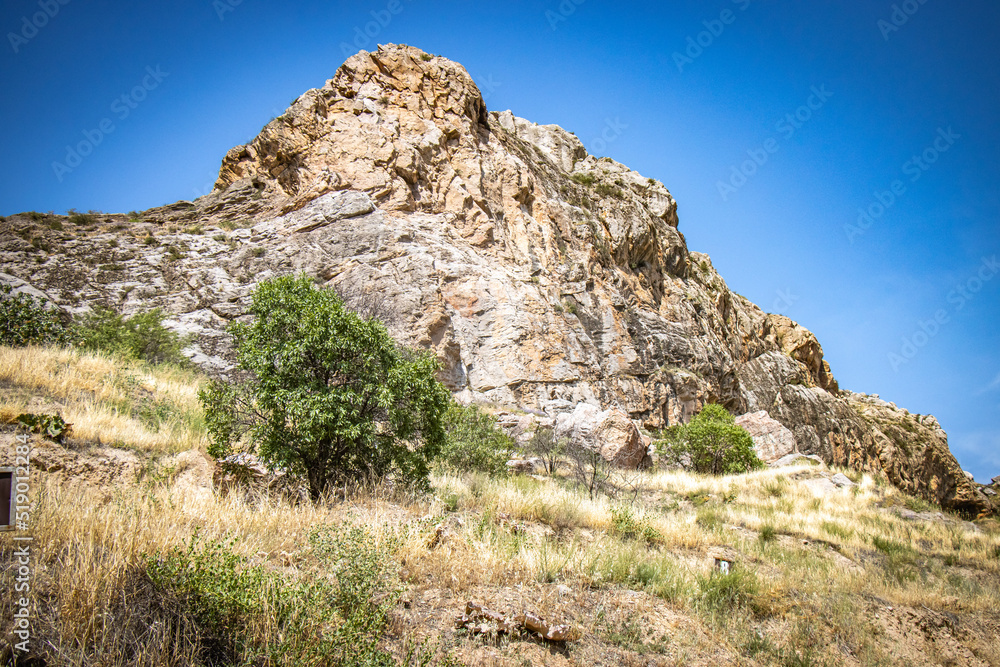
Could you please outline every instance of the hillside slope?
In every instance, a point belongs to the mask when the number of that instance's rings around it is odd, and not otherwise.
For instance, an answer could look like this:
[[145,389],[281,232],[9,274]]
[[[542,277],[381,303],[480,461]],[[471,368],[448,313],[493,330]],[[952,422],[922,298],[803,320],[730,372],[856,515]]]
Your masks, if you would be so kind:
[[[77,436],[62,444],[31,437],[31,656],[55,665],[332,664],[313,650],[344,621],[335,612],[302,619],[287,611],[308,611],[309,591],[349,569],[325,558],[321,536],[357,527],[366,545],[387,548],[376,570],[399,596],[386,595],[388,622],[375,639],[401,665],[408,650],[423,654],[426,664],[497,665],[1000,665],[1000,524],[992,518],[969,523],[936,511],[875,477],[848,471],[851,481],[824,466],[800,465],[726,477],[708,477],[682,472],[618,471],[603,492],[590,496],[566,467],[552,475],[503,477],[439,472],[432,476],[433,494],[412,494],[390,486],[341,490],[320,502],[297,502],[258,485],[223,484],[215,463],[204,454],[204,426],[192,402],[204,377],[100,354],[46,348],[0,349],[0,415],[57,410],[72,415]],[[571,642],[546,642],[524,631],[506,635],[455,628],[469,600],[511,618],[525,611],[570,628]],[[11,591],[21,570],[15,542],[4,537],[0,541],[0,587]],[[203,610],[240,609],[238,633],[215,634]],[[15,620],[16,598],[0,595],[0,663]],[[0,460],[11,460],[16,439],[13,427],[0,424]],[[372,577],[368,549],[343,553]],[[733,573],[709,575],[716,555],[733,561]],[[170,579],[156,574],[171,557],[185,566]],[[260,602],[278,591],[287,596],[284,611]],[[249,645],[241,661],[234,639]],[[196,598],[185,585],[210,593]],[[143,388],[123,396],[123,387]]]
[[884,472],[899,488],[973,516],[989,510],[988,500],[964,474],[947,447],[947,437],[932,417],[918,417],[881,400],[840,390],[815,336],[792,320],[767,313],[728,289],[706,255],[689,251],[679,230],[676,203],[665,186],[609,159],[590,156],[576,137],[556,126],[538,126],[507,113],[488,113],[478,88],[462,66],[411,47],[390,45],[351,57],[323,87],[305,92],[248,145],[235,147],[226,154],[214,192],[193,202],[182,202],[132,215],[75,218],[13,216],[0,224],[0,255],[5,271],[73,311],[101,303],[130,312],[158,305],[173,314],[172,326],[194,336],[193,359],[210,371],[223,373],[228,366],[224,326],[244,314],[254,284],[271,276],[300,270],[378,304],[405,343],[433,349],[444,366],[441,378],[462,397],[557,414],[584,402],[619,407],[650,430],[689,419],[707,402],[719,402],[737,414],[764,410],[793,432],[800,451],[852,469]]

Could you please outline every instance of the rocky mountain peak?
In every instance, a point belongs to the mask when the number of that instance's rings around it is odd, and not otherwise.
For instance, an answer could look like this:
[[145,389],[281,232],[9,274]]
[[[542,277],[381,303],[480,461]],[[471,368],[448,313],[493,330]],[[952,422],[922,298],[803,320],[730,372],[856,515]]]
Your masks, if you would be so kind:
[[581,404],[621,414],[641,428],[656,429],[688,420],[708,402],[720,403],[737,415],[755,413],[760,424],[780,423],[781,441],[833,464],[885,473],[898,487],[955,509],[978,514],[990,503],[960,469],[937,422],[839,388],[815,334],[782,316],[769,314],[729,289],[706,255],[689,251],[678,227],[677,205],[665,186],[610,159],[589,155],[577,137],[561,128],[488,111],[473,80],[461,65],[407,46],[388,45],[352,56],[324,86],[306,92],[250,142],[227,152],[214,191],[205,197],[142,212],[140,222],[105,215],[85,234],[71,234],[18,215],[0,223],[0,251],[8,274],[75,313],[100,303],[130,313],[158,306],[171,314],[170,326],[192,336],[191,357],[210,372],[225,373],[230,366],[226,324],[244,317],[256,283],[273,276],[302,271],[344,292],[354,304],[377,310],[402,342],[434,352],[442,364],[441,379],[464,401],[483,401],[555,417],[576,412]]

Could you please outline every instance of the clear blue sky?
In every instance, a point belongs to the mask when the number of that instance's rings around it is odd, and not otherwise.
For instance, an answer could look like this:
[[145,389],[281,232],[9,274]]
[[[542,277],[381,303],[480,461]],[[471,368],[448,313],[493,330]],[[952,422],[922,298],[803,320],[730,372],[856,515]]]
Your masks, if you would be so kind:
[[[210,188],[226,149],[247,141],[303,91],[323,84],[369,31],[374,43],[408,43],[463,63],[484,90],[487,105],[540,123],[557,123],[581,136],[592,152],[607,155],[665,183],[679,202],[680,224],[692,249],[709,253],[731,288],[769,310],[784,313],[816,332],[843,387],[880,395],[914,412],[936,414],[949,433],[957,459],[981,481],[1000,473],[1000,275],[982,261],[999,254],[1000,110],[1000,6],[993,0],[905,0],[895,18],[891,0],[815,3],[733,0],[627,3],[592,0],[491,3],[416,0],[290,3],[273,0],[238,0],[119,3],[98,0],[7,0],[0,11],[0,88],[1,214],[74,208],[122,212],[196,197]],[[88,139],[101,139],[91,154],[68,162],[66,147]],[[609,123],[620,128],[606,144],[598,141]],[[872,215],[858,226],[859,207]]]

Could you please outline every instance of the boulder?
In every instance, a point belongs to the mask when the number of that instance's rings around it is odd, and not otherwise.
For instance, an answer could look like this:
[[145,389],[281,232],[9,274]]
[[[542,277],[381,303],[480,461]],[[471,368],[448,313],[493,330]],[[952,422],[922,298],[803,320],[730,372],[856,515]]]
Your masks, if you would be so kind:
[[600,453],[605,460],[620,467],[631,469],[639,468],[648,462],[647,447],[638,429],[626,413],[618,408],[601,411],[595,406],[581,402],[572,413],[558,415],[555,424],[555,437],[560,438],[568,438],[572,444],[579,445]]
[[797,444],[793,432],[773,418],[765,410],[738,416],[735,423],[748,431],[754,442],[754,448],[759,458],[766,463],[771,463],[797,451]]
[[814,465],[825,466],[824,462],[819,456],[813,455],[804,455],[800,453],[794,453],[783,457],[769,464],[770,468],[776,468],[802,464],[807,463]]
[[834,484],[840,488],[849,488],[858,486],[852,480],[842,473],[837,473],[830,479]]

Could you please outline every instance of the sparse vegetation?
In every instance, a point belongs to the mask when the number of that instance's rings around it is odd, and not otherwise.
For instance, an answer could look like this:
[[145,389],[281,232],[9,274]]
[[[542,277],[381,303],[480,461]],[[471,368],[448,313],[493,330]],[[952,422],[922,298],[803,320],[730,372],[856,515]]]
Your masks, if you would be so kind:
[[598,195],[609,198],[624,198],[624,193],[620,188],[610,184],[605,183],[601,183],[596,186],[595,190]]
[[[904,495],[866,475],[857,475],[858,492],[818,498],[796,480],[817,473],[810,464],[717,477],[682,471],[622,472],[606,466],[594,492],[578,481],[567,453],[549,477],[496,475],[444,466],[429,477],[431,493],[408,490],[390,479],[380,485],[352,484],[338,497],[295,503],[262,492],[252,498],[174,485],[193,470],[171,453],[208,445],[196,393],[203,379],[189,371],[76,350],[0,347],[0,391],[4,421],[16,419],[30,397],[42,395],[61,403],[65,420],[75,425],[69,446],[76,449],[80,440],[114,442],[144,456],[142,479],[118,479],[112,489],[42,476],[33,484],[33,538],[39,568],[33,627],[50,663],[92,665],[102,656],[132,656],[128,664],[168,665],[247,664],[341,664],[347,651],[374,664],[466,664],[485,661],[542,663],[548,647],[525,636],[495,639],[454,632],[453,621],[469,598],[498,610],[525,609],[584,630],[584,640],[557,648],[580,664],[644,663],[655,659],[736,664],[751,657],[760,664],[839,664],[846,652],[871,665],[916,644],[884,633],[878,619],[959,617],[966,632],[958,641],[986,662],[1000,660],[987,617],[1000,603],[1000,534],[993,522],[981,521],[977,532],[950,516],[939,522],[906,521],[886,508],[903,507]],[[713,573],[705,552],[721,545],[737,552],[737,567],[728,574]],[[10,551],[0,550],[0,587],[12,582]],[[0,596],[0,633],[9,631],[13,602]],[[951,643],[953,636],[927,623],[929,635]]]
[[560,466],[563,456],[567,449],[570,440],[563,438],[556,438],[553,427],[541,426],[536,429],[528,443],[527,447],[528,453],[539,458],[542,462],[546,472],[550,475],[554,475]]
[[579,185],[590,186],[597,182],[597,178],[593,174],[586,172],[582,172],[578,173],[574,173],[571,177],[571,180]]
[[68,221],[72,224],[80,226],[91,226],[97,224],[97,217],[93,211],[88,213],[80,213],[73,209],[68,210]]

